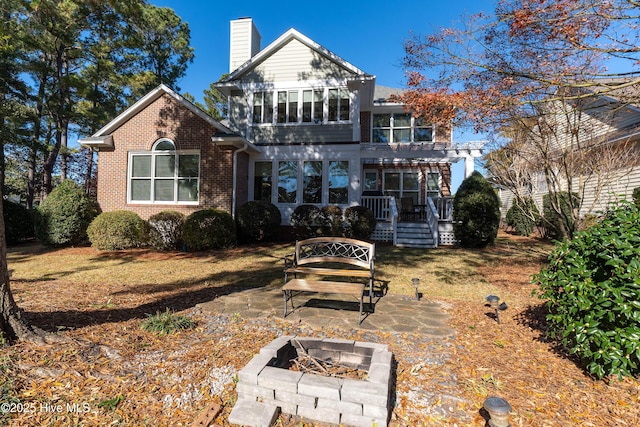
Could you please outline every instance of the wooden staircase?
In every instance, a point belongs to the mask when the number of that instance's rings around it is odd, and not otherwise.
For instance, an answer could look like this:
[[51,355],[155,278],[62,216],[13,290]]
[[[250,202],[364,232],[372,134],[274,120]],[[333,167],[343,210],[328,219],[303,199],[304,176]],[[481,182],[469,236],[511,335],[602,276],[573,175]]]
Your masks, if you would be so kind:
[[397,246],[411,248],[436,248],[438,244],[428,223],[399,222],[397,225]]

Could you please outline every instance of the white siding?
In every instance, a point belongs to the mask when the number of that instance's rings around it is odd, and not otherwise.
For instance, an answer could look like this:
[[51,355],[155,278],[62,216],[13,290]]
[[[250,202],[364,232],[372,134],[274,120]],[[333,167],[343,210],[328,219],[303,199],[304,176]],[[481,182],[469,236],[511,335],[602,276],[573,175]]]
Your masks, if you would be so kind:
[[294,38],[291,41],[275,52],[246,76],[242,80],[253,82],[292,82],[308,80],[318,80],[343,79],[354,74]]
[[230,73],[236,69],[259,52],[261,39],[260,35],[252,20],[247,18],[231,21],[230,26]]

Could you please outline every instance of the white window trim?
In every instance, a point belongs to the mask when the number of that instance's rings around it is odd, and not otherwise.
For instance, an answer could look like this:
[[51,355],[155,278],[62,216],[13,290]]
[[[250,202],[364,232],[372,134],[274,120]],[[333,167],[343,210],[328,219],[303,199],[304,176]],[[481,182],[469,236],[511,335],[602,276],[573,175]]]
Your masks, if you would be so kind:
[[400,197],[403,197],[404,190],[403,187],[403,181],[402,174],[407,173],[418,173],[418,200],[422,200],[423,190],[423,186],[422,184],[426,185],[425,178],[420,170],[412,169],[402,169],[390,169],[382,171],[382,189],[383,195],[386,190],[386,175],[393,173],[399,173],[401,176],[399,182],[400,186],[399,190],[400,194]]
[[[394,129],[407,129],[407,127],[394,128],[393,123],[395,114],[407,114],[404,110],[400,111],[394,110],[378,110],[371,113],[370,126],[370,140],[372,144],[400,144],[404,143],[429,144],[434,142],[436,131],[436,125],[433,123],[427,126],[423,126],[418,128],[430,127],[432,131],[432,137],[431,141],[415,141],[415,132],[417,119],[411,115],[410,129],[411,141],[409,142],[399,142],[393,141]],[[391,116],[389,127],[385,127],[380,129],[389,129],[389,136],[392,141],[386,142],[374,142],[374,115],[390,114]]]
[[[249,177],[251,183],[251,187],[249,193],[250,200],[255,200],[255,164],[259,162],[270,162],[272,166],[272,180],[271,203],[282,208],[292,208],[301,204],[311,204],[303,202],[304,180],[304,162],[313,161],[318,161],[322,162],[322,190],[321,203],[312,203],[318,207],[329,205],[329,166],[331,162],[338,161],[346,161],[349,166],[349,180],[352,177],[351,172],[354,165],[352,160],[348,159],[327,158],[321,159],[309,157],[301,158],[296,158],[280,157],[275,159],[263,160],[257,159],[252,162]],[[278,164],[282,161],[294,161],[297,165],[297,178],[296,201],[290,203],[278,201],[278,184],[279,180],[278,169]],[[347,185],[347,202],[336,205],[343,207],[349,206],[350,185]]]
[[[156,151],[155,148],[158,144],[164,141],[168,141],[175,145],[172,140],[166,138],[162,138],[155,142],[151,150],[136,150],[128,152],[127,177],[127,204],[158,205],[196,205],[200,204],[201,170],[200,164],[198,170],[198,198],[194,201],[178,201],[177,193],[178,189],[176,183],[179,178],[177,175],[179,155],[198,155],[200,162],[201,150],[180,150]],[[155,168],[155,157],[168,154],[175,154],[175,173],[173,178],[174,182],[174,199],[171,201],[154,201],[154,196]],[[151,178],[150,200],[132,200],[132,189],[133,157],[137,155],[151,156]]]
[[[343,85],[337,85],[319,88],[307,86],[301,87],[277,87],[261,88],[257,87],[249,93],[248,99],[248,123],[253,126],[261,127],[270,126],[282,127],[293,126],[316,126],[328,124],[353,124],[355,115],[355,98],[353,92]],[[253,106],[254,95],[261,92],[272,92],[273,112],[272,121],[267,123],[264,122],[258,123],[253,122]],[[349,118],[346,120],[339,120],[340,110],[338,112],[338,120],[329,121],[329,89],[336,89],[340,92],[345,91],[348,95],[349,105],[348,110]],[[303,97],[304,91],[323,91],[323,108],[322,121],[319,122],[313,119],[314,112],[313,93],[312,96],[312,120],[309,122],[303,122]],[[298,92],[297,122],[289,122],[289,92]],[[287,92],[287,98],[285,118],[285,122],[278,122],[278,92]],[[263,104],[263,115],[266,108]],[[338,109],[340,105],[338,101]]]

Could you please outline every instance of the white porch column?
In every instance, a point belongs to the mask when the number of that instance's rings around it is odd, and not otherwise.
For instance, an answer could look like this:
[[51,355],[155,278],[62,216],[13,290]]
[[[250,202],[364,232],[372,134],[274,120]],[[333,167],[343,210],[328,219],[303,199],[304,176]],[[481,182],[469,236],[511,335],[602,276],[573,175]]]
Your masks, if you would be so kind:
[[465,178],[468,178],[474,171],[474,162],[475,158],[473,156],[469,155],[465,157],[464,170],[464,174]]

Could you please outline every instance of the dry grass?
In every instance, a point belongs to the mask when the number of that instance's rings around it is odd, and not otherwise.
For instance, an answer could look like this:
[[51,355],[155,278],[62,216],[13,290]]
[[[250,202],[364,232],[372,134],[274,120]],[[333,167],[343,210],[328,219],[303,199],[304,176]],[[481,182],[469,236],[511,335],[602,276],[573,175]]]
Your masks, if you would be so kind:
[[[188,425],[209,402],[219,402],[225,408],[216,421],[223,425],[236,398],[232,377],[263,346],[279,334],[311,334],[388,343],[397,361],[396,385],[398,401],[391,420],[394,426],[483,426],[485,421],[478,411],[486,395],[497,394],[507,398],[514,408],[511,418],[513,426],[639,426],[640,386],[635,379],[607,382],[593,380],[574,362],[544,338],[544,311],[541,301],[531,297],[530,275],[539,270],[552,246],[534,239],[501,236],[495,246],[480,251],[449,248],[425,251],[378,246],[376,268],[379,278],[389,283],[389,292],[412,295],[411,277],[421,278],[420,290],[428,299],[444,301],[449,307],[450,324],[458,332],[453,340],[436,341],[417,335],[295,326],[276,318],[245,321],[241,315],[230,317],[199,314],[193,306],[242,289],[282,286],[282,257],[291,251],[292,245],[255,246],[207,253],[156,253],[146,250],[98,252],[90,248],[46,250],[34,244],[11,249],[9,256],[14,296],[32,323],[73,340],[66,346],[38,346],[22,342],[0,349],[0,389],[5,400],[11,398],[30,405],[88,404],[89,412],[50,413],[39,410],[29,413],[0,414],[0,422],[11,426],[126,425],[171,426]],[[148,315],[169,309],[197,320],[197,328],[162,337],[139,328]],[[484,296],[494,292],[510,305],[499,326],[484,305]],[[310,425],[280,417],[278,426]],[[441,353],[443,359],[430,360]]]

